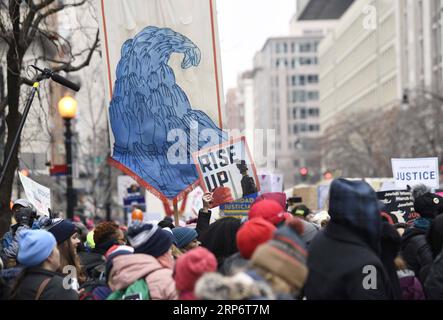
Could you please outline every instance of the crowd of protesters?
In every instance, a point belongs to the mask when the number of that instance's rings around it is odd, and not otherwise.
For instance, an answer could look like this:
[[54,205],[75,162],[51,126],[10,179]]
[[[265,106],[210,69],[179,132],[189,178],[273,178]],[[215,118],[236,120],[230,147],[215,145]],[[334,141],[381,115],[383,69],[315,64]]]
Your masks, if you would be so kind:
[[38,217],[30,203],[24,199],[16,200],[12,210],[16,222],[3,237],[0,256],[0,299],[50,300],[54,299],[79,300],[230,300],[361,299],[408,300],[443,299],[443,214],[443,198],[420,185],[413,190],[414,208],[419,217],[407,223],[394,224],[384,212],[375,192],[366,182],[337,179],[331,183],[327,211],[314,213],[304,205],[294,206],[288,202],[284,193],[266,193],[259,196],[251,206],[247,219],[224,217],[211,223],[211,193],[203,195],[203,207],[198,214],[197,223],[175,226],[171,218],[165,217],[161,222],[151,223],[134,220],[128,228],[111,221],[103,221],[94,226],[59,218]]

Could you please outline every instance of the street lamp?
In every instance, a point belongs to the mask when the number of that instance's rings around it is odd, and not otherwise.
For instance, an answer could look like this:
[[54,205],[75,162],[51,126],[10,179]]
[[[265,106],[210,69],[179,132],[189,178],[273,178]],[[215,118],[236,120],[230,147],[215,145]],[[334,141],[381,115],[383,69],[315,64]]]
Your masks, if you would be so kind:
[[58,105],[58,109],[59,113],[64,120],[66,129],[65,132],[65,144],[66,154],[67,176],[67,218],[72,220],[74,216],[74,201],[75,203],[74,194],[73,184],[72,161],[72,141],[71,120],[76,117],[77,107],[77,101],[73,98],[69,96],[65,96],[59,101]]

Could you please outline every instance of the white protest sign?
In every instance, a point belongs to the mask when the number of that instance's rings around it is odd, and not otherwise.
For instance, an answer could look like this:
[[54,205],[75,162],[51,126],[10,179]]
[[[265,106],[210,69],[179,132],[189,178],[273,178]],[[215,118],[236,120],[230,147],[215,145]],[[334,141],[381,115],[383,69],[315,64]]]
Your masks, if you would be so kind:
[[27,198],[32,204],[39,213],[44,215],[49,216],[49,211],[47,210],[51,208],[51,196],[50,189],[39,184],[27,177],[20,173],[19,172],[19,176]]
[[282,192],[283,190],[283,176],[282,174],[278,174],[266,172],[260,172],[259,171],[258,176],[260,187],[260,194],[271,192]]
[[409,159],[391,159],[393,174],[395,181],[395,185],[397,189],[407,189],[408,185],[412,187],[418,184],[424,184],[431,188],[439,188],[439,175],[438,158],[411,158]]
[[[199,174],[201,186],[205,192],[213,192],[215,206],[242,198],[248,195],[256,193],[260,190],[260,186],[257,175],[256,169],[246,143],[245,137],[241,137],[219,145],[207,148],[192,154]],[[218,191],[221,191],[219,195]]]

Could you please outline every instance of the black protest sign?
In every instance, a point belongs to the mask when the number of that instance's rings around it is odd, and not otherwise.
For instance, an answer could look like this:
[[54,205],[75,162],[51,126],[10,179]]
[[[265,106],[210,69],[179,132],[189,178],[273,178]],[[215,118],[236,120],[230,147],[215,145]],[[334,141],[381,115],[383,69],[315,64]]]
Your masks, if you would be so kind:
[[394,190],[389,191],[377,192],[377,196],[379,200],[383,205],[383,211],[391,216],[395,224],[396,223],[403,223],[413,219],[415,219],[414,208],[414,201],[412,197],[412,193],[410,191]]

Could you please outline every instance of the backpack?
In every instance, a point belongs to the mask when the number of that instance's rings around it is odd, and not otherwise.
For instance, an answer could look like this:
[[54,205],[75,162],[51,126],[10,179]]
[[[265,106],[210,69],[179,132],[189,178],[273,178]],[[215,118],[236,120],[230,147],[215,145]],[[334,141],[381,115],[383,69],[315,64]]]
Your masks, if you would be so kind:
[[112,292],[107,285],[106,281],[103,279],[88,279],[80,288],[79,300],[105,300],[110,292]]
[[104,271],[104,267],[101,263],[91,270],[88,277],[86,281],[80,288],[80,292],[79,299],[82,300],[106,300],[107,296],[113,291],[108,287]]
[[139,279],[130,285],[130,286],[123,290],[119,290],[112,293],[107,297],[107,300],[149,300],[150,296],[149,289],[144,279]]

